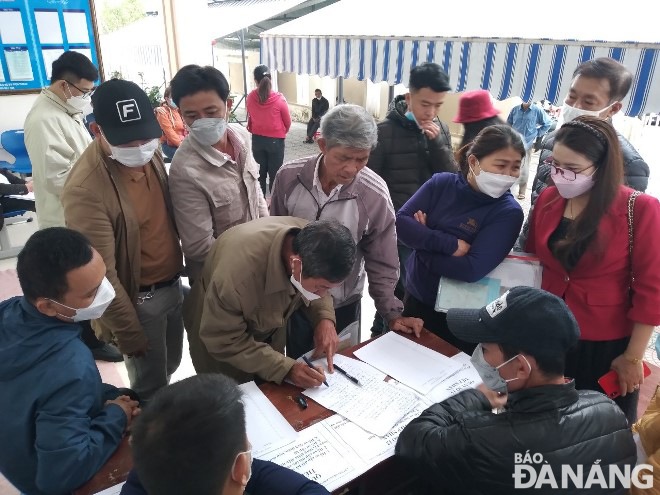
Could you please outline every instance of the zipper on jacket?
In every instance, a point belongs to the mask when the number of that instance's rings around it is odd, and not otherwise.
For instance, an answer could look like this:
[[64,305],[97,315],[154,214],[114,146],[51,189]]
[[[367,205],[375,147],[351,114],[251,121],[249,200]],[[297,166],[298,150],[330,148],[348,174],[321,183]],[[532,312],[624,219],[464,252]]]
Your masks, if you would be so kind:
[[322,207],[310,189],[304,184],[300,178],[300,174],[298,173],[297,178],[300,183],[308,192],[314,200],[317,205],[317,213],[315,219],[317,221],[319,220],[322,213],[324,209],[328,204],[336,202],[343,201],[352,200],[358,198],[355,195],[345,198],[329,199]]

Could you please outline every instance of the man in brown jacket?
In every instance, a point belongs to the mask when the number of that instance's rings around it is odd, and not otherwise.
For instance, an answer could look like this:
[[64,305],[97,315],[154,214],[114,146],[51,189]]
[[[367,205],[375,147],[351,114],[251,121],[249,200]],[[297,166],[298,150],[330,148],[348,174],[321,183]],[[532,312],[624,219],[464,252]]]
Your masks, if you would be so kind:
[[90,128],[96,137],[75,165],[66,182],[62,198],[67,226],[83,233],[102,256],[107,268],[107,277],[115,289],[116,297],[102,317],[94,322],[95,329],[105,341],[114,337],[124,355],[131,386],[143,399],[148,399],[160,388],[166,385],[181,361],[183,332],[181,287],[179,275],[183,265],[179,239],[174,225],[166,174],[160,152],[156,152],[161,131],[146,94],[134,83],[121,80],[112,80],[101,84],[91,97],[96,121]]
[[303,388],[322,385],[323,375],[303,364],[283,355],[286,342],[286,324],[292,312],[304,305],[306,316],[313,323],[316,355],[326,354],[330,371],[337,342],[333,304],[328,290],[338,286],[354,267],[356,246],[349,230],[335,221],[311,221],[290,217],[265,217],[230,228],[214,242],[201,274],[185,303],[184,316],[193,363],[198,373],[221,372],[241,382],[251,381],[255,375],[264,380],[280,383],[285,377]]

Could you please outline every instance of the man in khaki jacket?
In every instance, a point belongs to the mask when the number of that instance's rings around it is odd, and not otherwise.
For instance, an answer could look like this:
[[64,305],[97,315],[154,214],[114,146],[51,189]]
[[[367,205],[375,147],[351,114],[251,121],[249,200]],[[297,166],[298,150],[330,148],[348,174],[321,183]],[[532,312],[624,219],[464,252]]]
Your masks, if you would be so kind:
[[229,85],[223,74],[213,67],[207,66],[188,65],[179,70],[171,82],[172,96],[190,130],[190,134],[182,143],[172,160],[170,171],[170,185],[175,217],[186,261],[186,270],[191,282],[198,278],[214,240],[226,230],[236,225],[268,215],[268,208],[259,183],[259,166],[253,158],[250,135],[241,124],[227,124],[227,100],[229,93]]
[[102,317],[94,322],[97,332],[106,340],[114,336],[124,356],[132,388],[145,400],[167,383],[181,361],[183,332],[181,287],[179,275],[183,265],[179,240],[174,224],[165,169],[160,152],[156,152],[161,132],[146,94],[135,83],[121,80],[112,80],[101,84],[92,97],[96,121],[91,127],[95,140],[76,163],[66,183],[62,198],[67,226],[83,233],[102,256],[107,268],[107,276],[115,290],[117,296]]
[[241,382],[250,381],[255,377],[279,383],[285,378],[304,388],[321,385],[323,374],[283,355],[286,342],[286,323],[292,312],[303,305],[307,316],[315,328],[315,355],[327,354],[328,367],[332,372],[332,359],[338,343],[332,299],[327,290],[339,285],[352,269],[356,254],[356,246],[349,230],[335,221],[310,222],[292,217],[265,217],[231,228],[219,237],[212,247],[201,274],[186,301],[184,315],[193,363],[198,373],[221,372]]

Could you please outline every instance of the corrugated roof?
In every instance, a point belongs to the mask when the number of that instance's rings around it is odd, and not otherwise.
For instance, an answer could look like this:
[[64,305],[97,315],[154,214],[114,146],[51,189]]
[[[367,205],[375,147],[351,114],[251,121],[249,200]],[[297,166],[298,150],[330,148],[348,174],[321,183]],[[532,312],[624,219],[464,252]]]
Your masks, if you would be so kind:
[[213,26],[211,31],[214,38],[220,38],[263,21],[279,15],[305,2],[307,0],[228,0],[209,5],[208,13],[208,17],[205,21],[206,26]]

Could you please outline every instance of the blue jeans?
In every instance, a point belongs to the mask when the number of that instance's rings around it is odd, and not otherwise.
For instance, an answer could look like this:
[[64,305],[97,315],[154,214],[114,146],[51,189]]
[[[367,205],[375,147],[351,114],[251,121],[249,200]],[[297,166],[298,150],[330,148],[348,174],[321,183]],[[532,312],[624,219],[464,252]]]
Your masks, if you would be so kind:
[[169,159],[171,161],[175,153],[178,148],[174,146],[171,146],[165,143],[161,143],[162,150],[165,157]]

